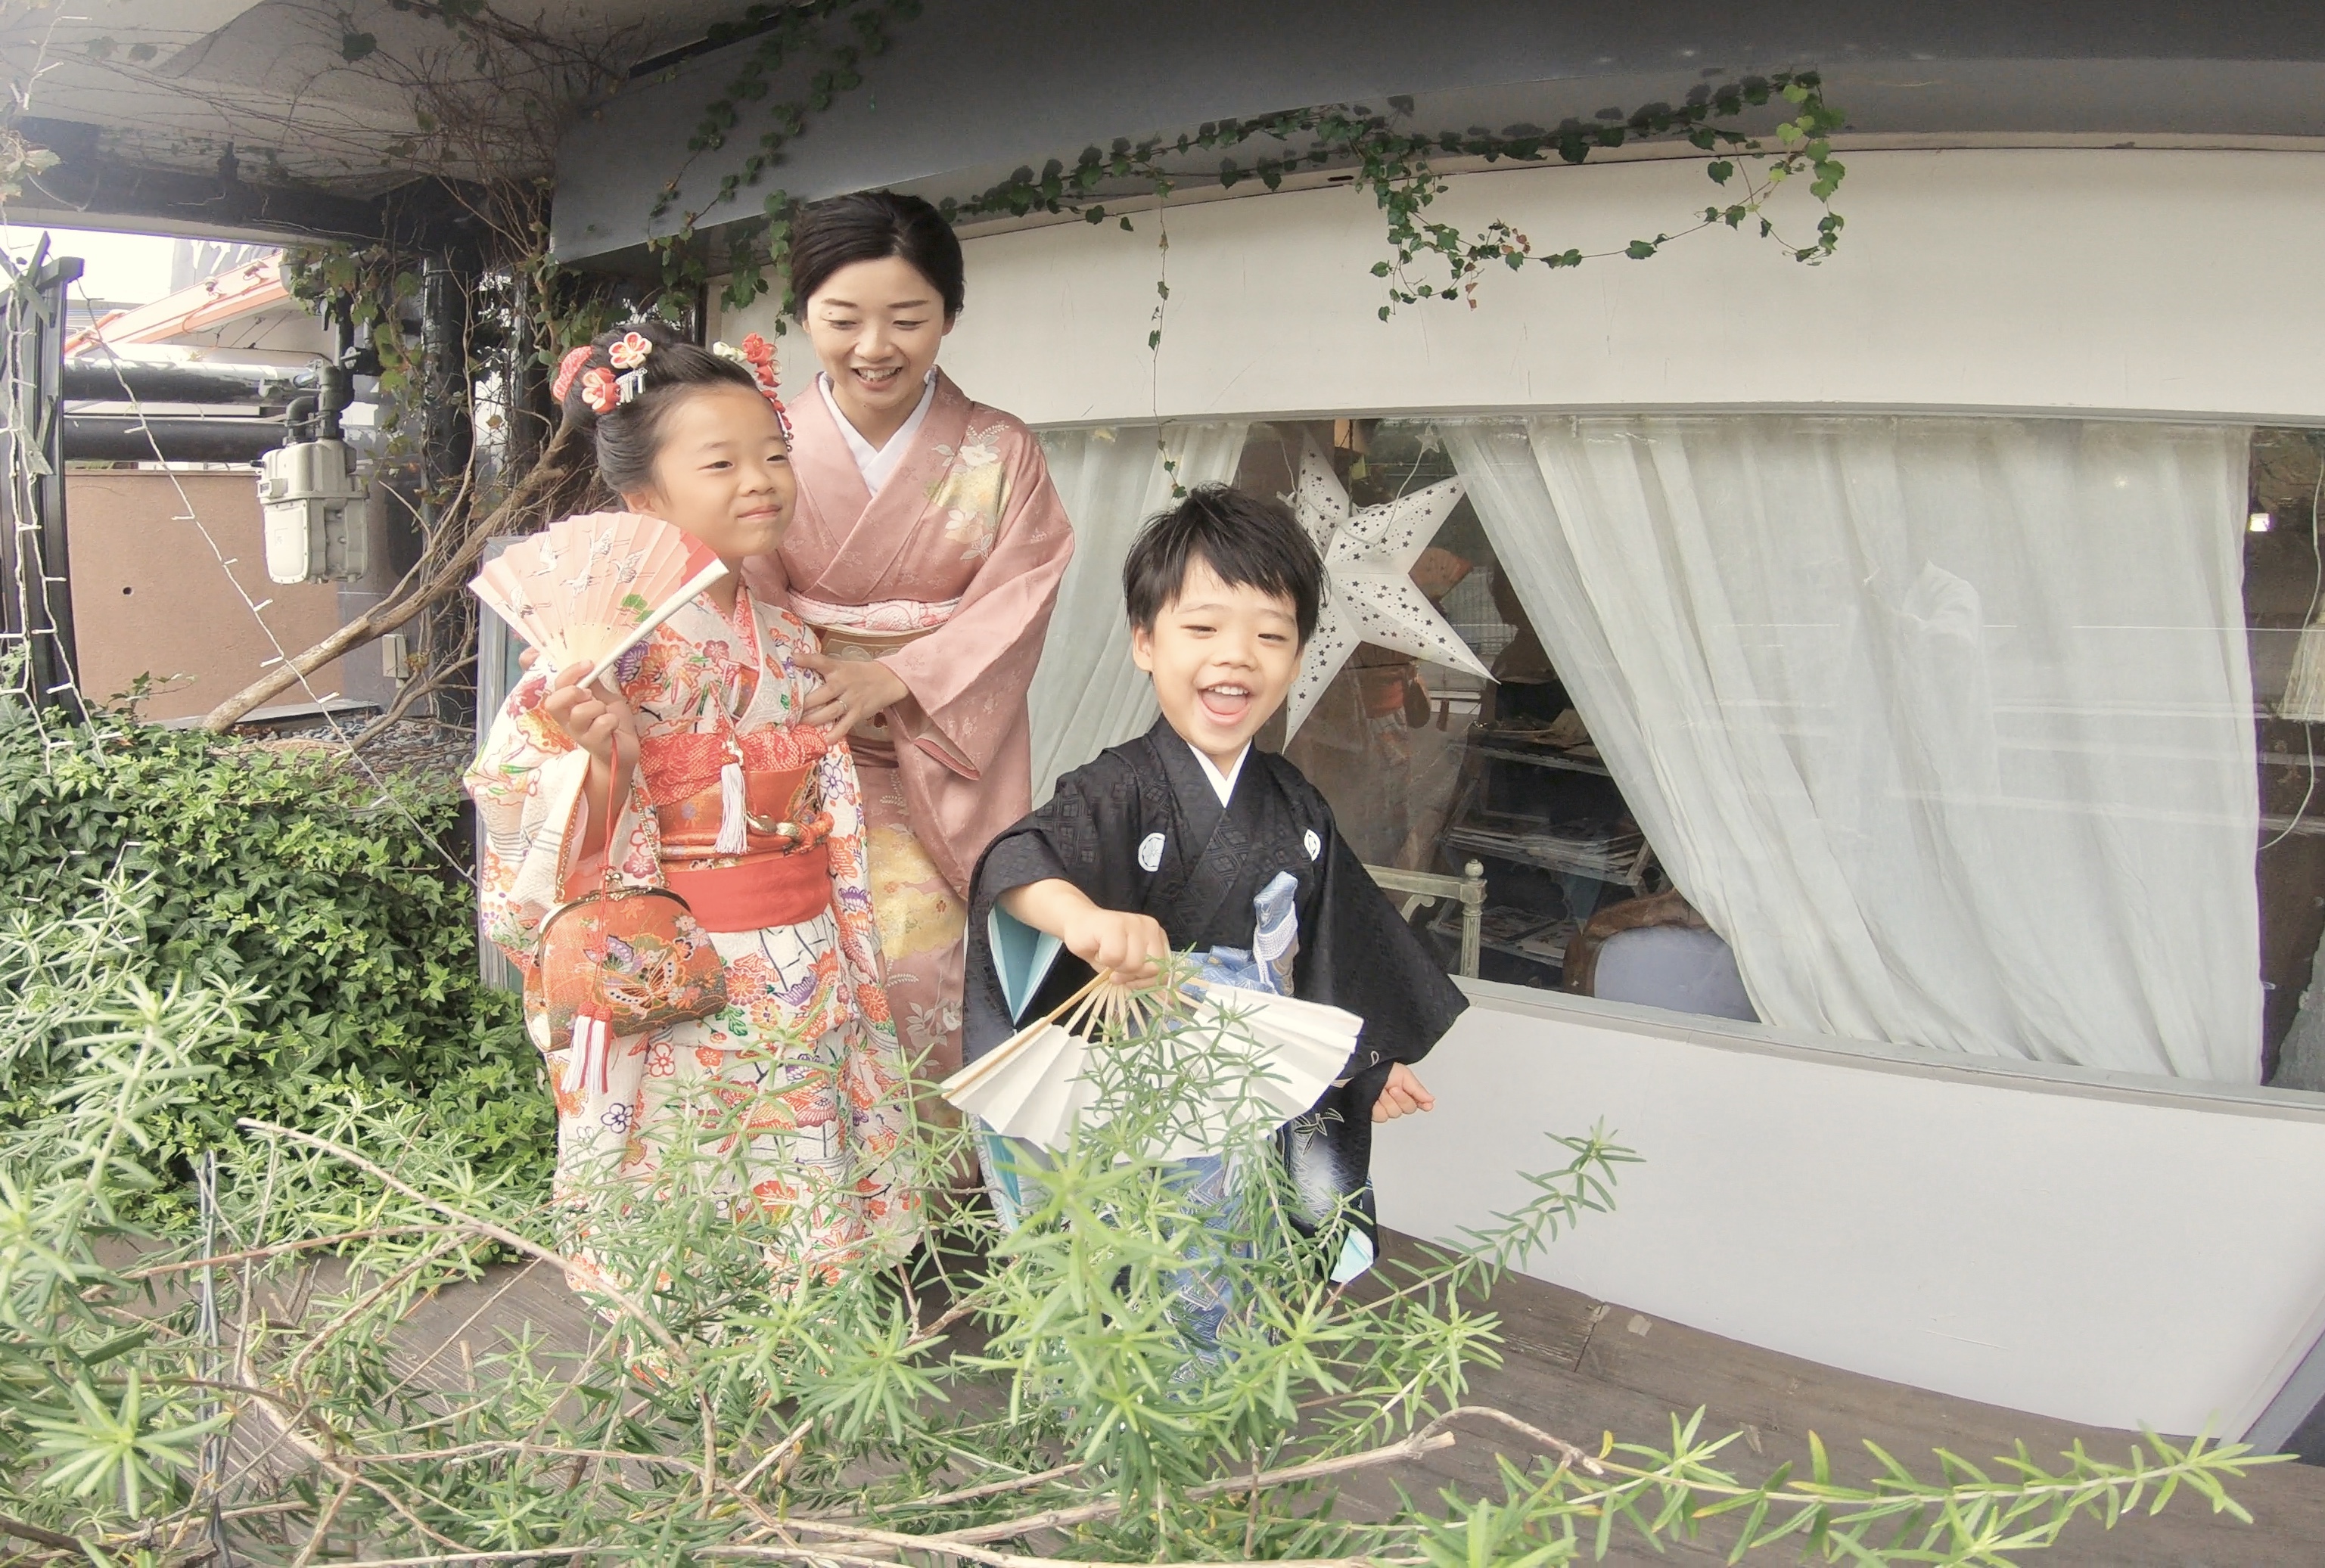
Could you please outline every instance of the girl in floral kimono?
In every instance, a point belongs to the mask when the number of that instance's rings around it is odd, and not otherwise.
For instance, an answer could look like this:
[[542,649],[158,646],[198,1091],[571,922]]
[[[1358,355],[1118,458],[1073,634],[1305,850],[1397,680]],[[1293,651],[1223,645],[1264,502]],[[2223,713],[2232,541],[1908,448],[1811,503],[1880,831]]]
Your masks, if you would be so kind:
[[[794,400],[798,519],[778,549],[751,562],[753,588],[787,600],[824,641],[824,658],[808,661],[825,681],[808,699],[807,718],[849,737],[864,787],[874,903],[903,1045],[931,1081],[959,1067],[966,899],[970,873],[987,842],[1032,807],[1027,696],[1073,539],[1036,438],[1013,416],[972,401],[934,366],[940,345],[964,303],[962,252],[949,227],[927,202],[875,191],[809,206],[795,221],[789,260],[795,312],[822,367],[813,391]],[[922,1114],[949,1118],[949,1108],[930,1101]]]
[[[467,780],[486,827],[481,899],[486,931],[527,973],[528,1023],[557,1090],[560,1194],[570,1202],[606,1181],[649,1192],[673,1146],[709,1147],[728,1159],[730,1212],[772,1223],[796,1263],[908,1250],[918,1231],[919,1201],[909,1169],[910,1090],[884,991],[866,866],[862,798],[848,746],[803,717],[818,678],[813,636],[788,610],[744,586],[739,563],[777,547],[792,517],[795,489],[770,350],[754,336],[741,350],[699,348],[644,322],[569,354],[555,384],[566,418],[538,476],[558,501],[579,502],[598,479],[629,509],[671,521],[720,556],[732,573],[682,608],[616,664],[617,696],[583,663],[523,679],[498,716]],[[616,881],[679,892],[723,961],[727,1005],[709,1017],[613,1040],[602,1070],[568,1074],[571,1028],[552,1026],[533,961],[542,923],[560,904],[604,885],[608,842]],[[609,838],[603,819],[608,799],[620,802]]]

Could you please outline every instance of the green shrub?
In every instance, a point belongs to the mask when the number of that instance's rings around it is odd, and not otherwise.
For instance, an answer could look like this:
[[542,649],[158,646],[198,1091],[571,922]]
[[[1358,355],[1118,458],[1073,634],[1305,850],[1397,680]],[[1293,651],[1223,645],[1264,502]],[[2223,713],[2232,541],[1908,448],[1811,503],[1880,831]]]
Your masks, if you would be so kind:
[[[142,967],[153,983],[195,974],[250,992],[245,1033],[223,1048],[198,1093],[165,1121],[163,1153],[181,1176],[190,1153],[231,1141],[238,1116],[305,1126],[355,1100],[388,1111],[412,1106],[450,1130],[481,1171],[518,1173],[545,1187],[553,1145],[552,1112],[514,998],[480,982],[460,800],[453,785],[380,784],[335,748],[287,749],[144,725],[109,714],[91,726],[64,726],[0,708],[0,904],[69,919],[92,903],[98,881],[117,872],[142,887]],[[0,1063],[0,1125],[21,1125],[51,1093],[64,1065],[34,1058]]]

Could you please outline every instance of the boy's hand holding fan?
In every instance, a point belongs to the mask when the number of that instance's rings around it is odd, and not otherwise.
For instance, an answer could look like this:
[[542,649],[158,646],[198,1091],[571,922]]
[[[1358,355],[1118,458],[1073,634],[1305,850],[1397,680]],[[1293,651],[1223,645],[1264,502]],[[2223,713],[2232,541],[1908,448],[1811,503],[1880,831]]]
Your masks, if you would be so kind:
[[563,520],[516,543],[484,567],[469,587],[556,671],[587,661],[609,692],[617,687],[611,675],[618,660],[678,610],[728,573],[728,567],[701,542],[660,518],[627,512],[587,514]]
[[1186,1123],[1165,1147],[1149,1151],[1160,1159],[1187,1158],[1222,1148],[1234,1122],[1258,1113],[1268,1132],[1311,1107],[1348,1061],[1364,1020],[1344,1010],[1269,992],[1196,980],[1153,990],[1129,985],[1103,970],[1072,997],[939,1085],[943,1097],[1000,1132],[1062,1152],[1076,1126],[1103,1117],[1096,1088],[1085,1073],[1092,1036],[1122,1038],[1149,1026],[1160,1014],[1178,1020],[1168,1039],[1175,1049],[1250,1056],[1251,1076],[1223,1075],[1204,1085],[1209,1102],[1187,1108]]

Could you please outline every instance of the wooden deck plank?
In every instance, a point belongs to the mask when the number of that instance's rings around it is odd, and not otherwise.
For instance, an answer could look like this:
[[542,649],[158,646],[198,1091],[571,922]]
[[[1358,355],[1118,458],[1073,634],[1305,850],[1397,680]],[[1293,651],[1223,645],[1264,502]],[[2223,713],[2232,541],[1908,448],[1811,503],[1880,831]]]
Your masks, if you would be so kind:
[[[1810,1430],[1825,1438],[1844,1474],[1869,1475],[1872,1462],[1857,1444],[1870,1438],[1925,1475],[1935,1469],[1931,1451],[1942,1446],[1980,1464],[2020,1438],[2045,1460],[2079,1437],[2099,1454],[2127,1453],[2135,1434],[2070,1425],[1831,1369],[1601,1302],[1542,1281],[1512,1276],[1496,1289],[1490,1306],[1503,1320],[1504,1365],[1476,1373],[1470,1402],[1494,1405],[1588,1447],[1607,1430],[1622,1440],[1665,1443],[1672,1416],[1704,1407],[1706,1431],[1744,1434],[1729,1453],[1732,1469],[1755,1477],[1786,1461],[1805,1462]],[[2325,1468],[2287,1464],[2261,1471],[2232,1490],[2256,1517],[2251,1526],[2207,1512],[2200,1499],[2183,1493],[2162,1518],[2140,1518],[2110,1532],[2079,1525],[2058,1548],[2026,1559],[2055,1568],[2314,1568],[2325,1560]],[[426,1367],[425,1378],[449,1388],[460,1386],[460,1340],[480,1360],[527,1331],[553,1351],[584,1352],[597,1326],[552,1268],[495,1268],[484,1281],[446,1288],[415,1308],[399,1336],[398,1369]],[[1474,1438],[1420,1461],[1354,1478],[1343,1490],[1345,1508],[1376,1517],[1397,1504],[1397,1487],[1427,1502],[1444,1486],[1499,1493],[1491,1443],[1481,1428]],[[1674,1542],[1667,1554],[1620,1539],[1606,1562],[1623,1567],[1718,1561],[1717,1546]],[[1389,1237],[1391,1256],[1413,1256],[1409,1241]]]
[[[1931,1451],[1941,1446],[1980,1464],[2023,1439],[2039,1460],[2051,1459],[2078,1438],[2102,1457],[2127,1454],[2136,1434],[2068,1424],[1829,1368],[1586,1297],[1546,1282],[1514,1277],[1496,1288],[1492,1305],[1515,1326],[1595,1320],[1579,1355],[1544,1354],[1514,1334],[1504,1367],[1479,1373],[1472,1396],[1589,1447],[1607,1429],[1624,1440],[1665,1442],[1671,1415],[1704,1407],[1706,1432],[1743,1432],[1729,1468],[1755,1477],[1788,1460],[1805,1464],[1811,1429],[1826,1440],[1843,1475],[1869,1476],[1873,1463],[1858,1444],[1868,1438],[1925,1476],[1935,1472]],[[2261,1469],[2231,1490],[2256,1517],[2249,1526],[2183,1493],[2162,1517],[2136,1519],[2109,1533],[2089,1525],[2071,1528],[2059,1545],[2027,1561],[2064,1568],[2310,1568],[2325,1562],[2325,1468],[2289,1464]],[[1403,1472],[1413,1486],[1424,1475],[1478,1480],[1490,1471],[1437,1454]]]

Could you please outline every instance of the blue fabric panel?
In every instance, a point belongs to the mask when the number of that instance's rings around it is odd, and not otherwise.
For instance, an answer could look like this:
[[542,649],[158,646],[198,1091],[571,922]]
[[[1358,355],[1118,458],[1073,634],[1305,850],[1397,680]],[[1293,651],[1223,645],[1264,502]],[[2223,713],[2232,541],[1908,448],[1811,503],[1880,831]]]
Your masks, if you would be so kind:
[[996,904],[989,916],[987,935],[998,978],[1012,1021],[1021,1020],[1026,1008],[1042,985],[1062,946],[1059,938],[1017,920]]

